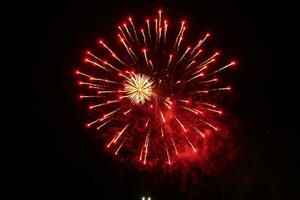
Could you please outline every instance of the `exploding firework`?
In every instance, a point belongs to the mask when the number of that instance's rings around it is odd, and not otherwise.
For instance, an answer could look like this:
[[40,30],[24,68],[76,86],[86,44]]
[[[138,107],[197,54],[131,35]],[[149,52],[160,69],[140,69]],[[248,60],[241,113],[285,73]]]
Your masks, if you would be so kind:
[[220,52],[203,53],[202,45],[210,38],[210,33],[206,33],[192,47],[188,46],[184,47],[184,35],[187,26],[185,21],[181,21],[176,31],[169,30],[169,22],[162,15],[162,11],[159,9],[157,18],[151,19],[146,19],[141,29],[137,29],[132,18],[128,18],[127,22],[117,27],[117,36],[120,46],[116,52],[103,40],[98,40],[99,52],[87,51],[84,60],[85,66],[75,71],[79,79],[79,84],[84,92],[80,94],[80,99],[87,101],[92,120],[87,123],[87,127],[94,127],[105,139],[107,148],[117,156],[135,159],[145,165],[150,164],[165,163],[170,165],[180,159],[180,155],[197,154],[203,141],[211,134],[217,134],[221,131],[216,122],[222,112],[214,103],[216,93],[232,90],[230,86],[218,87],[219,80],[217,74],[235,64],[234,60],[218,67],[215,62]]

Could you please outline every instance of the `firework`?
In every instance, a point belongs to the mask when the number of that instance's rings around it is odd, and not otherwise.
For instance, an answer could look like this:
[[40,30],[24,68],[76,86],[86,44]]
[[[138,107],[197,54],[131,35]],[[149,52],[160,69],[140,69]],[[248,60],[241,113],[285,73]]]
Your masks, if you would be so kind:
[[210,37],[210,33],[206,33],[192,46],[187,46],[183,36],[187,29],[187,21],[181,21],[177,27],[171,29],[167,20],[159,9],[158,16],[152,19],[147,18],[140,29],[136,28],[134,19],[130,17],[121,25],[117,27],[117,37],[120,46],[117,52],[102,40],[98,40],[99,50],[95,51],[87,51],[84,60],[84,66],[76,71],[82,91],[79,97],[87,102],[92,119],[87,123],[87,127],[94,127],[105,139],[107,148],[111,150],[116,156],[130,157],[144,164],[151,163],[165,163],[170,165],[178,160],[182,154],[197,154],[201,146],[201,141],[206,139],[208,134],[220,132],[217,119],[224,112],[214,104],[214,94],[231,90],[230,86],[220,86],[218,74],[236,63],[232,61],[218,66],[215,61],[220,54],[219,52],[205,53],[202,47]]

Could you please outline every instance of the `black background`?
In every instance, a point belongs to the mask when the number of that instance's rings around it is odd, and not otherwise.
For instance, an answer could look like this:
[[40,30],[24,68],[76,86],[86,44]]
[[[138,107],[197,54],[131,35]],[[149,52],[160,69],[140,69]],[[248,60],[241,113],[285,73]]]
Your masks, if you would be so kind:
[[[21,161],[15,166],[18,176],[12,185],[20,191],[15,193],[35,199],[140,199],[142,195],[148,194],[155,199],[191,199],[296,199],[299,194],[297,181],[299,174],[296,161],[298,146],[295,125],[296,119],[291,114],[295,106],[290,94],[293,83],[290,78],[294,68],[289,63],[292,57],[290,48],[286,45],[293,37],[291,28],[293,11],[287,3],[262,2],[256,1],[242,2],[150,1],[84,1],[80,2],[28,2],[24,4],[18,4],[18,21],[19,37],[24,43],[19,47],[30,64],[25,69],[31,74],[26,77],[31,89],[29,93],[21,88],[19,93],[26,98],[24,102],[27,115],[22,115],[23,121],[27,122],[23,128],[27,128],[25,147],[17,154]],[[153,16],[158,7],[162,7],[171,20],[180,20],[181,16],[187,19],[190,25],[189,29],[193,34],[198,35],[208,30],[212,32],[215,43],[224,51],[226,56],[237,58],[239,65],[234,74],[234,104],[228,108],[240,120],[242,144],[245,144],[246,162],[235,165],[237,173],[236,182],[228,184],[208,179],[206,186],[192,185],[188,196],[180,187],[180,182],[175,181],[170,177],[152,183],[150,176],[159,176],[159,173],[137,171],[123,164],[115,163],[111,157],[103,152],[101,145],[94,141],[93,131],[88,131],[83,127],[85,118],[82,105],[78,101],[78,88],[75,81],[74,70],[81,62],[84,50],[93,45],[100,36],[108,40],[114,40],[115,26],[129,15],[140,17]]]

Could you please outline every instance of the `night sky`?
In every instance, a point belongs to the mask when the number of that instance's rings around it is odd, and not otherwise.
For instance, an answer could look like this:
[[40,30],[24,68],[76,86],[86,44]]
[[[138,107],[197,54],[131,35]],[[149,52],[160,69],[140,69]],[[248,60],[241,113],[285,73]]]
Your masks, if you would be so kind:
[[[28,67],[31,93],[26,92],[26,111],[31,115],[23,115],[29,129],[26,135],[26,148],[19,151],[20,162],[17,170],[20,175],[15,183],[20,189],[20,194],[31,199],[126,199],[137,200],[148,193],[153,200],[172,199],[294,199],[299,195],[299,174],[296,160],[299,141],[295,135],[300,133],[291,126],[296,121],[286,109],[294,104],[290,99],[289,93],[292,83],[287,79],[294,68],[288,64],[288,50],[283,39],[288,30],[287,24],[288,16],[279,13],[290,11],[285,5],[255,1],[243,2],[210,2],[172,1],[114,1],[98,2],[82,1],[78,3],[41,2],[19,5],[19,27],[25,44],[20,47],[30,61]],[[232,73],[231,80],[234,89],[230,101],[226,102],[226,108],[237,122],[232,130],[238,154],[234,162],[227,166],[222,166],[222,172],[211,176],[196,172],[197,168],[190,168],[194,173],[184,173],[180,171],[168,173],[158,169],[148,170],[140,170],[125,163],[120,163],[103,151],[103,144],[96,139],[93,130],[88,130],[83,126],[86,121],[85,107],[78,101],[78,88],[74,74],[75,67],[80,65],[85,50],[94,46],[99,36],[111,42],[115,39],[116,25],[130,15],[143,19],[147,16],[153,16],[159,7],[164,9],[169,19],[174,22],[184,18],[189,22],[188,31],[197,36],[209,31],[213,33],[213,40],[215,46],[222,50],[227,58],[237,58],[239,65]],[[197,176],[198,182],[193,182],[193,176]],[[21,87],[20,93],[25,93]]]

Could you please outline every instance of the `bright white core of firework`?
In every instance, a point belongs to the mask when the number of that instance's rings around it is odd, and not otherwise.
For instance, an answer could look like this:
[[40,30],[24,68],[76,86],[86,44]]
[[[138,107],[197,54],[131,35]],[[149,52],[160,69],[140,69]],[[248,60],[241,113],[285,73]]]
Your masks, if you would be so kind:
[[144,104],[146,100],[150,100],[152,93],[153,85],[153,81],[151,81],[151,78],[145,75],[141,74],[131,74],[131,76],[126,79],[124,85],[125,86],[124,88],[126,93],[126,97],[131,100],[131,102],[138,104]]

